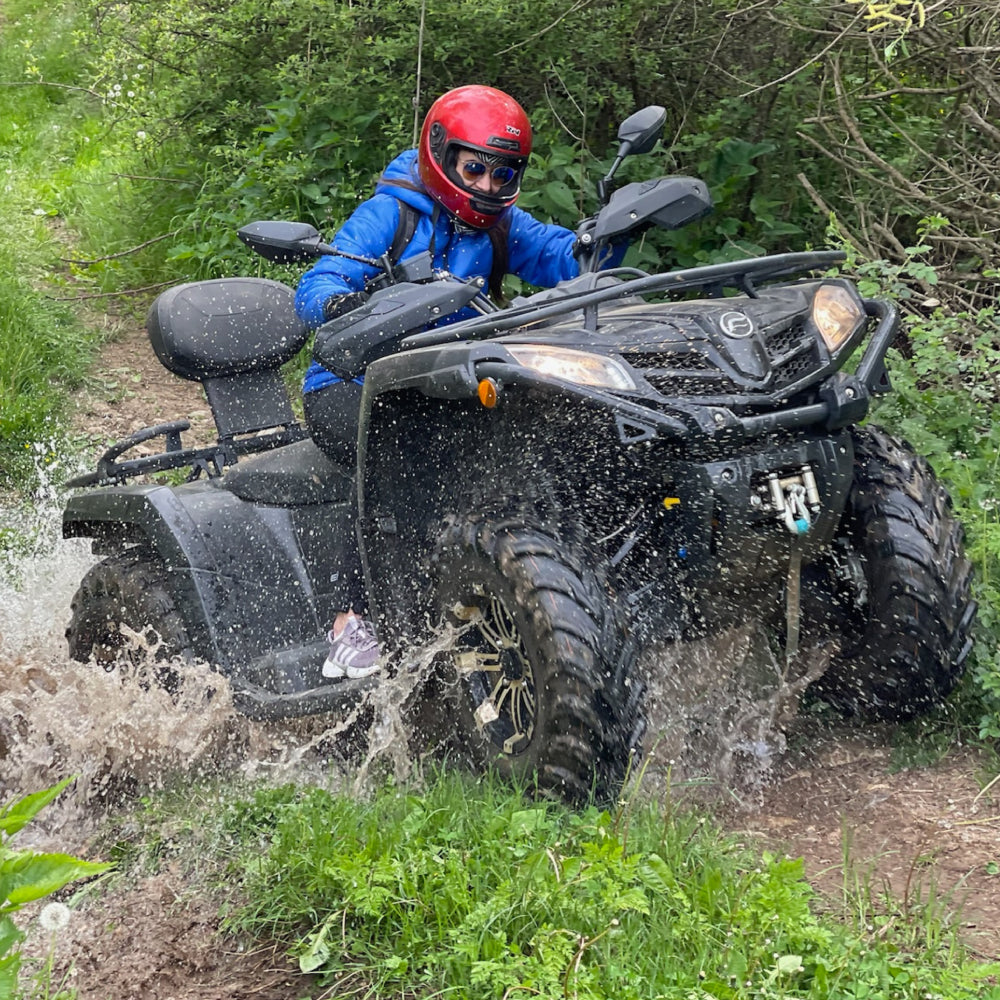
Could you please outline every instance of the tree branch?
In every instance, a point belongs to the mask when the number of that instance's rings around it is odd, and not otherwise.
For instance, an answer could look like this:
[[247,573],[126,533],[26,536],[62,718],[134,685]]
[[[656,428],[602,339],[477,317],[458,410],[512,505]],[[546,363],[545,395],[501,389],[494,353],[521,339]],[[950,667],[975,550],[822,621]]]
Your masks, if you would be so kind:
[[51,297],[53,301],[66,302],[74,302],[112,297],[137,295],[150,291],[175,284],[176,280],[172,280],[138,288],[102,293],[85,294],[80,296],[60,297]]
[[178,229],[146,241],[125,251],[89,260],[66,258],[59,258],[62,262],[79,265],[86,267],[100,262],[117,259],[128,256],[162,240],[170,238],[177,235],[181,230]]

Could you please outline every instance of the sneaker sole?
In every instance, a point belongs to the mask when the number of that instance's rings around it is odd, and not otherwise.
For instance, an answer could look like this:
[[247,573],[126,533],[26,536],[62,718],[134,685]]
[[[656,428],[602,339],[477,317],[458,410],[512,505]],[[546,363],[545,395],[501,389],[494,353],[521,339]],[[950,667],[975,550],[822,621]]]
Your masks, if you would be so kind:
[[328,661],[323,663],[322,672],[322,677],[329,679],[362,679],[377,673],[381,668],[381,664],[377,664],[369,667],[361,668],[350,667],[346,668],[340,666],[336,664],[329,664]]

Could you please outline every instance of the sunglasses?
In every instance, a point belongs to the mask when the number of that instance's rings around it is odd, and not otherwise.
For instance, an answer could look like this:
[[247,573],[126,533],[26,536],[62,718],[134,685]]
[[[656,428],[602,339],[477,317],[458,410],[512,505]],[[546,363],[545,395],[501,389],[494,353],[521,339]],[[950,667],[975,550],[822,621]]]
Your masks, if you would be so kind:
[[475,180],[482,177],[489,169],[491,179],[501,185],[505,185],[511,182],[517,174],[517,170],[513,167],[507,166],[497,166],[490,169],[487,164],[477,160],[466,161],[461,166],[462,173],[468,180]]

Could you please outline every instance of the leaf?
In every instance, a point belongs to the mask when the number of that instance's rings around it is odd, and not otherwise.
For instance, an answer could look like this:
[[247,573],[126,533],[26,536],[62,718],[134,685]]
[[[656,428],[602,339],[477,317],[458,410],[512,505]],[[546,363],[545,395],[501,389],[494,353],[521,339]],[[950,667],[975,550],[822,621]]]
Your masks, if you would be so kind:
[[102,873],[110,868],[110,864],[86,862],[65,854],[40,854],[25,856],[7,875],[7,883],[10,887],[6,892],[6,899],[15,906],[44,897],[77,879]]
[[304,973],[310,973],[322,967],[330,957],[331,947],[327,938],[334,921],[340,917],[340,913],[331,913],[317,930],[305,937],[306,949],[299,957],[299,968]]
[[20,952],[0,958],[0,997],[15,997],[20,963]]
[[18,929],[9,916],[0,916],[0,956],[2,956],[7,952],[25,936],[23,932]]
[[566,183],[562,181],[554,181],[547,184],[544,189],[548,198],[554,206],[569,215],[575,215],[576,209],[574,194]]
[[633,910],[648,915],[650,911],[649,901],[645,893],[637,887],[633,887],[614,894],[612,901],[618,910]]
[[546,810],[540,808],[517,811],[513,813],[510,818],[509,825],[510,833],[518,835],[533,833],[546,829],[551,825]]
[[300,190],[303,195],[311,201],[317,204],[325,204],[330,201],[329,197],[322,191],[318,184],[314,183],[310,183],[302,186]]
[[0,832],[11,836],[19,831],[42,809],[56,798],[76,778],[72,775],[56,785],[44,790],[27,795],[10,806],[0,812]]

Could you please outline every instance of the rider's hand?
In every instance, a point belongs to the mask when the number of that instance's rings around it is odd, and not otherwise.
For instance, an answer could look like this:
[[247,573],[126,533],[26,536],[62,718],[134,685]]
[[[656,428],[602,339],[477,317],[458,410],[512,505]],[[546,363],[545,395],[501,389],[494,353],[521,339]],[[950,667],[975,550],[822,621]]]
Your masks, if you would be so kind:
[[357,308],[365,303],[369,296],[364,292],[358,291],[329,297],[325,302],[323,308],[324,321],[329,321]]
[[596,217],[589,217],[581,221],[576,232],[577,237],[572,247],[573,256],[579,260],[581,254],[588,253],[593,250],[593,240],[592,231],[596,222]]

